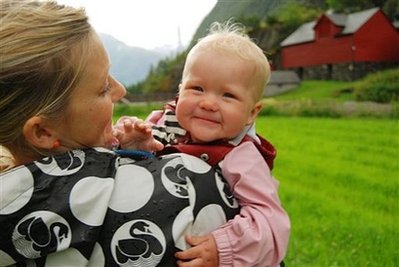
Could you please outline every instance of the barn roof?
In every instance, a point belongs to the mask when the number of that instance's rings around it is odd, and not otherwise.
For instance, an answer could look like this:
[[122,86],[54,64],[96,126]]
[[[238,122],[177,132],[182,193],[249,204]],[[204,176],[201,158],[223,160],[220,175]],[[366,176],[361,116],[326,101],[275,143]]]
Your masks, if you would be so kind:
[[[340,27],[343,27],[341,34],[353,34],[373,16],[379,9],[378,7],[354,13],[348,15],[342,14],[336,14],[328,12],[324,15],[328,17],[334,24]],[[281,42],[281,46],[285,46],[307,42],[315,40],[314,26],[317,24],[317,20],[312,22],[309,22],[302,25],[295,31],[284,40]]]
[[344,27],[347,19],[347,15],[343,14],[338,14],[330,12],[328,12],[325,14],[335,25]]
[[315,34],[313,29],[316,23],[314,20],[313,22],[309,22],[302,25],[295,31],[284,40],[281,42],[281,46],[286,46],[299,43],[309,42],[314,40]]
[[344,30],[343,29],[342,34],[350,34],[354,33],[372,17],[379,9],[380,8],[371,8],[373,9],[366,10],[348,15],[347,18]]

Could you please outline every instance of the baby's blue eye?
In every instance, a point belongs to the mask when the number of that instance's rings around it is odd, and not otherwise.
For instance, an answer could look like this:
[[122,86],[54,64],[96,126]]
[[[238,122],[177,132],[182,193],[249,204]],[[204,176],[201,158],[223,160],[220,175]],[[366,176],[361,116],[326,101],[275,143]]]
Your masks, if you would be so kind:
[[235,96],[233,94],[229,93],[225,93],[224,92],[223,97],[230,98],[235,98]]
[[192,88],[193,90],[202,92],[203,91],[204,91],[202,87],[196,86]]

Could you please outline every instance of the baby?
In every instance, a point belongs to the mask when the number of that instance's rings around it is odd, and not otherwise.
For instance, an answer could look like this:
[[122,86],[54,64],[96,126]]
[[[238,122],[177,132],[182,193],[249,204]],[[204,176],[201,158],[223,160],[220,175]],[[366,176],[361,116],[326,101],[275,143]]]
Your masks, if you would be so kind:
[[[241,213],[221,227],[204,236],[188,236],[187,241],[192,247],[176,254],[179,266],[184,266],[187,261],[201,263],[205,266],[278,266],[284,258],[288,244],[290,229],[289,217],[282,207],[277,193],[278,182],[270,175],[276,151],[272,145],[255,132],[255,120],[262,108],[262,98],[264,89],[270,77],[270,67],[267,59],[263,52],[244,32],[240,25],[228,22],[224,24],[214,23],[211,27],[210,34],[200,40],[188,53],[183,72],[178,97],[174,102],[168,103],[163,111],[154,111],[146,121],[152,123],[154,137],[166,146],[159,154],[182,152],[200,157],[220,170],[241,207]],[[117,122],[118,136],[122,143],[128,143],[132,138],[134,130],[131,126],[136,118],[123,117]],[[157,144],[156,151],[162,145]]]

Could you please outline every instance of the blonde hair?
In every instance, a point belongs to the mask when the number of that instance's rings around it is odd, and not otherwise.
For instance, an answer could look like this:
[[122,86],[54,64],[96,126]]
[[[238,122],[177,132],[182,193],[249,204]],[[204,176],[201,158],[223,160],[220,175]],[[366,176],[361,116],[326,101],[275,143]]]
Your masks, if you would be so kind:
[[262,97],[264,90],[270,78],[270,66],[267,58],[263,51],[246,33],[244,25],[236,23],[231,19],[223,23],[217,22],[213,22],[210,26],[208,34],[203,38],[199,39],[196,45],[191,50],[188,55],[202,49],[216,49],[237,55],[244,60],[248,60],[254,62],[256,69],[254,80],[256,83],[256,98],[259,99]]
[[12,151],[33,151],[31,147],[26,142],[22,132],[25,122],[32,116],[39,115],[51,119],[59,120],[63,118],[72,91],[79,83],[86,61],[85,54],[89,52],[89,45],[94,32],[89,23],[84,10],[61,5],[51,1],[9,0],[0,0],[0,119],[1,123],[0,132],[0,143]]

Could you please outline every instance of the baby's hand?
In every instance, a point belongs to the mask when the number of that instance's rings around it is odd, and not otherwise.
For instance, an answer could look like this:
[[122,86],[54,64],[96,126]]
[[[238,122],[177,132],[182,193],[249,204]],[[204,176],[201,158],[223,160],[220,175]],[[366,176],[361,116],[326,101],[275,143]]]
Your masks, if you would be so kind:
[[218,254],[216,242],[211,234],[202,236],[186,236],[186,240],[192,247],[184,251],[175,253],[175,257],[178,259],[177,264],[180,267],[218,267]]
[[151,124],[144,121],[136,117],[131,117],[123,116],[118,120],[113,129],[114,135],[118,140],[121,148],[124,149],[129,149],[151,151],[158,151],[163,149],[163,144],[153,138]]

